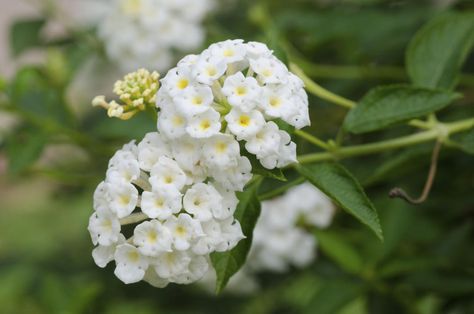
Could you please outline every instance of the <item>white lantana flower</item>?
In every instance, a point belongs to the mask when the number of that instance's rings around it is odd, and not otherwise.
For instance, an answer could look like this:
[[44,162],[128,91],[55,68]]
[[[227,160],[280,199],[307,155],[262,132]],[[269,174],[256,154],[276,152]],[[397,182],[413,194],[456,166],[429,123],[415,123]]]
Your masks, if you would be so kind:
[[126,243],[117,246],[114,256],[116,262],[115,275],[121,280],[125,283],[132,283],[137,282],[143,279],[146,270],[148,266],[148,262],[145,256],[143,256],[135,246]]
[[213,8],[214,0],[181,0],[177,1],[157,0],[110,0],[104,2],[100,9],[100,15],[97,21],[99,37],[104,43],[107,56],[114,61],[124,70],[131,70],[141,66],[159,70],[169,68],[173,59],[172,55],[174,50],[183,51],[189,51],[195,49],[201,45],[205,37],[205,32],[202,24],[205,17]]
[[142,192],[141,204],[141,208],[143,212],[150,218],[157,218],[163,220],[169,218],[172,214],[179,213],[182,207],[181,200],[182,200],[182,196],[178,189],[173,186],[161,186],[150,192],[146,191]]
[[[308,102],[303,82],[289,71],[285,65],[275,57],[265,44],[254,42],[245,43],[241,40],[228,40],[213,44],[200,54],[187,56],[181,61],[161,79],[161,86],[157,96],[157,105],[159,109],[158,130],[171,139],[189,137],[202,142],[201,145],[212,146],[209,142],[214,136],[225,134],[234,137],[236,141],[243,143],[249,153],[254,154],[265,168],[283,167],[296,160],[294,154],[296,146],[291,141],[289,134],[282,130],[275,130],[273,120],[280,119],[298,129],[309,125]],[[235,163],[230,163],[224,167],[235,168]],[[211,150],[211,156],[216,152]],[[220,169],[223,165],[216,165]],[[224,157],[218,160],[225,161]],[[263,143],[268,140],[268,144]]]
[[213,218],[213,211],[214,211],[221,206],[222,197],[216,189],[210,184],[201,183],[197,183],[190,188],[186,193],[183,198],[183,204],[184,208],[187,212],[191,214],[200,221],[208,221]]
[[137,246],[139,250],[143,255],[150,256],[156,256],[164,252],[171,252],[171,234],[167,227],[163,226],[159,221],[155,220],[146,221],[138,225],[134,230],[133,242]]

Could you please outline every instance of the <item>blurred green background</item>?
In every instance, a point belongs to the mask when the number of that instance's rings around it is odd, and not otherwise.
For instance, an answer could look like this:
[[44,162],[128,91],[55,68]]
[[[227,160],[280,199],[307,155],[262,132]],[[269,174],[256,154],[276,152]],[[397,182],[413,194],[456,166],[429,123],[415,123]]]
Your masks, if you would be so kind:
[[[164,289],[156,289],[144,283],[125,285],[114,277],[112,264],[104,270],[95,266],[91,256],[92,245],[87,230],[88,218],[92,211],[92,194],[95,187],[103,178],[108,159],[119,146],[156,128],[153,119],[145,113],[125,122],[107,118],[105,112],[91,107],[90,102],[94,96],[112,91],[112,83],[121,76],[104,57],[103,49],[92,30],[63,30],[50,13],[50,3],[1,0],[1,12],[0,119],[0,313],[318,313],[360,314],[365,313],[474,313],[474,158],[451,149],[443,149],[435,185],[427,202],[416,207],[399,200],[390,200],[386,195],[393,186],[401,186],[415,194],[422,189],[429,166],[432,144],[420,145],[414,148],[344,161],[364,185],[379,211],[386,240],[382,243],[351,217],[339,212],[328,231],[333,241],[333,249],[320,251],[317,261],[307,269],[281,274],[260,274],[261,291],[249,295],[213,295],[196,286],[170,286]],[[225,0],[206,21],[207,44],[230,38],[263,41],[276,50],[282,49],[316,81],[328,89],[357,101],[369,88],[382,84],[408,81],[404,69],[404,55],[407,44],[416,31],[431,18],[452,11],[474,10],[474,1],[406,1],[350,0],[237,1]],[[322,138],[334,137],[346,111],[310,96],[311,132]],[[447,120],[474,115],[474,80],[472,74],[474,59],[471,55],[466,64],[459,89],[466,95],[459,103],[441,112],[440,117]],[[352,144],[409,134],[410,128],[401,126],[381,133],[349,137]],[[309,152],[314,149],[301,141],[298,145],[300,152]],[[270,181],[269,189],[278,184]]]

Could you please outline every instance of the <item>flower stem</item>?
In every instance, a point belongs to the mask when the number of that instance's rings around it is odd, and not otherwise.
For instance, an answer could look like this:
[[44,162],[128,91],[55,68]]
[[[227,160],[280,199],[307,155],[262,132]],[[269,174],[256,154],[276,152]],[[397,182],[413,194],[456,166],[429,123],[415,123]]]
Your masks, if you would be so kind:
[[125,225],[137,223],[145,220],[149,218],[148,217],[146,214],[142,213],[134,213],[124,218],[120,219],[120,223],[121,225]]
[[393,149],[415,145],[421,143],[439,139],[443,142],[449,135],[474,128],[474,118],[467,119],[450,123],[437,123],[432,129],[415,134],[394,139],[379,142],[339,148],[330,152],[316,153],[303,155],[298,158],[299,163],[309,163],[321,161],[334,160],[357,156],[377,153]]
[[325,142],[310,134],[304,131],[300,130],[295,130],[294,133],[296,135],[319,147],[325,149],[323,150],[327,150],[329,149],[329,145]]
[[356,106],[356,103],[339,95],[335,94],[319,85],[312,80],[294,63],[290,63],[290,70],[300,78],[304,83],[307,90],[314,95],[320,98],[328,101],[337,105],[350,109]]

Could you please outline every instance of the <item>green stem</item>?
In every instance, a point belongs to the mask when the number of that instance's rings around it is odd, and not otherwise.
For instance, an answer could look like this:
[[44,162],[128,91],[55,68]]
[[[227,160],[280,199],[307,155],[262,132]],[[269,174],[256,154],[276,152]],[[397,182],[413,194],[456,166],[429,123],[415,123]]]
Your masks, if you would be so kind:
[[298,161],[301,163],[309,163],[321,161],[334,160],[351,157],[376,153],[393,149],[414,145],[421,143],[439,139],[445,140],[449,135],[474,128],[474,118],[471,118],[451,123],[438,123],[432,129],[415,134],[394,139],[373,143],[359,145],[340,148],[330,152],[308,154],[299,157]]
[[290,63],[290,70],[300,78],[304,83],[307,91],[320,98],[328,101],[337,105],[350,109],[354,107],[356,103],[350,100],[333,93],[319,85],[313,81],[294,63]]
[[329,149],[329,145],[325,142],[310,134],[301,130],[295,130],[294,133],[296,135],[319,147],[324,149],[327,150]]

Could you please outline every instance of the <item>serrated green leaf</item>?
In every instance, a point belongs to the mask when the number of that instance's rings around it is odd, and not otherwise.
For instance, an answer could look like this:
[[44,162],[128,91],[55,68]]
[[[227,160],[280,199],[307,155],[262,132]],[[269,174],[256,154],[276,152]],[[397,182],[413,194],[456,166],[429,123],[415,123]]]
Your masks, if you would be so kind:
[[319,163],[306,166],[299,164],[297,167],[298,172],[305,177],[313,184],[334,200],[340,207],[366,225],[374,232],[379,239],[383,240],[382,229],[379,220],[377,212],[374,206],[368,198],[360,184],[342,165],[335,163]]
[[460,149],[469,154],[473,154],[474,156],[474,129],[471,129],[471,130],[457,134],[453,135],[451,138],[452,145],[453,143],[455,147]]
[[358,252],[348,243],[347,239],[333,232],[325,230],[315,230],[314,232],[322,252],[326,255],[332,260],[342,269],[350,273],[354,274],[358,274],[361,272],[363,265],[362,259]]
[[216,252],[211,254],[211,260],[217,276],[216,285],[216,293],[220,293],[225,287],[230,278],[242,267],[246,259],[252,243],[252,237],[254,229],[260,213],[260,203],[257,197],[257,192],[261,182],[259,178],[244,190],[246,191],[237,193],[239,203],[233,217],[240,222],[245,239],[241,240],[233,249],[227,252]]
[[358,105],[349,112],[344,122],[344,128],[348,131],[358,134],[378,130],[419,117],[427,115],[445,107],[461,96],[453,92],[437,90],[431,90],[419,87],[414,87],[406,85],[390,85],[375,88],[367,93],[358,104]]
[[450,89],[454,87],[458,79],[461,68],[473,45],[474,41],[474,14],[461,14],[457,13],[442,16],[434,19],[419,30],[412,40],[407,50],[406,59],[407,71],[413,83],[418,86],[430,88],[441,88]]
[[13,24],[10,30],[10,42],[13,55],[17,56],[28,49],[34,47],[41,45],[40,32],[46,21],[43,19],[35,19],[33,20],[19,21]]

